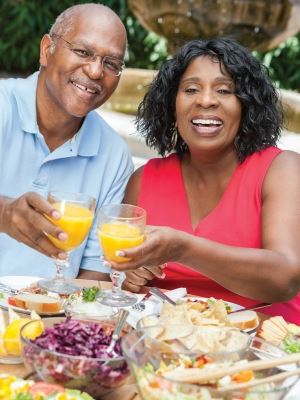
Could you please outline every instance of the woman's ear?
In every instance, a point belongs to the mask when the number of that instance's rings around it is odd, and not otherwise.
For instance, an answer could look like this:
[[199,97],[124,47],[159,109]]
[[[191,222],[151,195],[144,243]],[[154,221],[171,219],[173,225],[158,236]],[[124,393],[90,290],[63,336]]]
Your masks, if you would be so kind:
[[53,45],[53,42],[49,34],[45,34],[42,38],[40,44],[40,56],[39,60],[40,64],[42,67],[47,67],[48,57],[51,50],[51,46]]

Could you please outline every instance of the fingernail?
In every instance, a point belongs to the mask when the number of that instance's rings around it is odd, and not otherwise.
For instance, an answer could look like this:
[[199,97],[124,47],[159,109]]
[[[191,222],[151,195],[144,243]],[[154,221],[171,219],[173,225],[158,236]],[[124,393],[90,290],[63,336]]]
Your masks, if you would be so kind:
[[116,256],[123,257],[125,256],[125,252],[121,251],[116,251],[115,254]]
[[111,268],[111,264],[109,262],[105,261],[103,261],[103,265],[106,267]]
[[68,235],[66,233],[62,232],[61,233],[60,232],[58,236],[59,240],[60,240],[64,241],[68,239]]
[[63,260],[67,259],[68,255],[65,253],[59,253],[58,256],[58,258]]
[[101,261],[105,260],[105,259],[103,255],[101,255],[100,258]]
[[166,274],[164,272],[160,277],[160,279],[164,279],[166,276]]
[[59,213],[57,210],[55,210],[51,212],[51,214],[52,218],[56,219],[60,219],[61,217],[60,211]]
[[160,268],[163,269],[167,267],[167,263],[165,263],[161,265]]

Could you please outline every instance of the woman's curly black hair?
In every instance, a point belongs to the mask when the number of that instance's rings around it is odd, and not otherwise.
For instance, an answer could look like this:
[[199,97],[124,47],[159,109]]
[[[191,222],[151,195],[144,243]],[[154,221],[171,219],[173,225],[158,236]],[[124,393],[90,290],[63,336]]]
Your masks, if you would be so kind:
[[186,69],[193,60],[200,56],[208,56],[219,61],[220,65],[231,77],[235,85],[235,93],[241,104],[242,111],[240,127],[235,142],[238,158],[241,162],[250,154],[276,144],[279,137],[283,123],[283,114],[277,91],[269,78],[267,69],[253,56],[249,50],[231,38],[217,38],[209,40],[193,40],[182,46],[173,58],[165,62],[154,79],[138,108],[136,123],[138,131],[144,136],[147,145],[154,148],[163,156],[173,151],[180,155],[189,150],[179,134],[174,144],[175,110],[175,103],[180,80]]

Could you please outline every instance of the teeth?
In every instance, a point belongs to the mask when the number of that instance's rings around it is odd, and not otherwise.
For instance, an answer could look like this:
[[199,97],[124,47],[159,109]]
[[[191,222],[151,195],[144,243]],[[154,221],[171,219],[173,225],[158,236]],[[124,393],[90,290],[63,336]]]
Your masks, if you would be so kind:
[[196,120],[192,120],[192,123],[196,124],[209,125],[222,125],[222,122],[218,120],[206,119],[194,119]]
[[96,91],[95,91],[84,86],[74,82],[72,82],[74,86],[75,86],[84,91],[87,91],[89,93],[96,94]]

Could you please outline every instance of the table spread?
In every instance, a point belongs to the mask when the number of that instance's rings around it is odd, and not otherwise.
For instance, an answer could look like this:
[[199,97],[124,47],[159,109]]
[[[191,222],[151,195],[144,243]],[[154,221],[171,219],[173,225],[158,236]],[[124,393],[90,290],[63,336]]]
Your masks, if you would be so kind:
[[[137,393],[137,389],[135,384],[132,382],[128,382],[130,383],[125,384],[119,388],[105,392],[101,398],[101,400],[141,400]],[[23,378],[27,376],[30,371],[26,370],[24,364],[14,365],[0,364],[0,374],[2,373],[14,375]],[[96,286],[100,285],[102,289],[110,288],[112,283],[108,282],[100,282],[92,280],[86,280],[76,279],[76,285],[83,287],[89,287]],[[74,283],[75,283],[75,280],[69,280]],[[20,315],[22,314],[18,312]]]
[[[113,390],[109,390],[102,395],[100,400],[140,400],[137,390],[136,385],[131,381],[124,385],[119,388]],[[0,364],[0,374],[2,373],[11,374],[23,378],[30,372],[26,370],[24,364],[14,365]],[[89,287],[96,286],[100,285],[101,288],[106,289],[111,287],[111,282],[100,282],[92,280],[88,280],[76,279],[76,285],[83,287]],[[267,317],[260,313],[259,314],[261,321]],[[75,283],[75,280],[70,280],[71,282]]]

